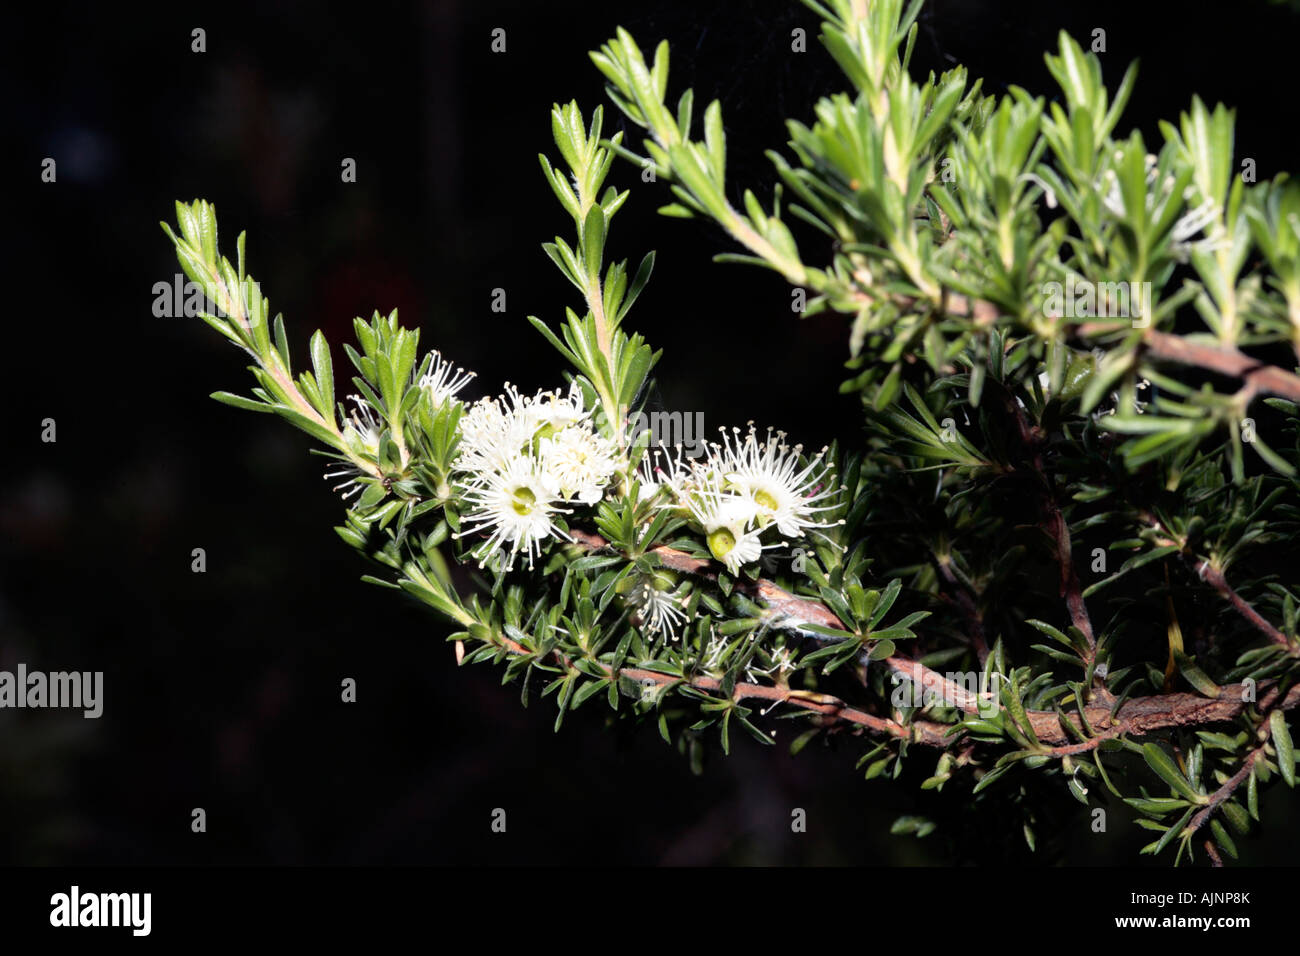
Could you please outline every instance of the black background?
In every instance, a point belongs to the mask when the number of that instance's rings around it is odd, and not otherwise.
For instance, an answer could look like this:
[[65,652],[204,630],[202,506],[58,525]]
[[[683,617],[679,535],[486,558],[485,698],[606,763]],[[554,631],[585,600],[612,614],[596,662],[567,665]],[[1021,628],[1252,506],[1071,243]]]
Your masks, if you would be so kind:
[[[844,86],[817,42],[817,17],[795,2],[445,2],[326,5],[284,2],[185,9],[41,4],[5,33],[9,146],[5,404],[0,499],[0,668],[104,670],[105,714],[97,722],[51,711],[0,711],[0,863],[893,863],[1018,861],[1131,862],[1144,833],[1118,821],[1100,838],[1070,803],[1037,858],[997,819],[975,825],[911,781],[864,783],[853,768],[860,746],[811,747],[798,757],[744,739],[697,778],[651,727],[609,727],[593,702],[552,733],[553,703],[534,700],[527,710],[489,667],[456,669],[441,621],[357,579],[364,569],[331,530],[343,513],[304,437],[277,421],[212,403],[212,390],[248,391],[242,356],[198,320],[154,318],[152,286],[179,271],[158,220],[174,221],[174,199],[215,201],[228,256],[238,231],[247,230],[250,269],[286,320],[299,362],[312,329],[325,328],[339,371],[353,316],[396,307],[422,340],[480,374],[468,394],[559,384],[561,361],[523,319],[530,312],[554,322],[575,297],[539,245],[572,229],[536,163],[550,144],[549,106],[576,97],[587,114],[604,96],[588,52],[625,25],[648,53],[665,36],[673,44],[670,99],[692,85],[699,106],[722,99],[734,202],[745,184],[767,198],[774,177],[762,149],[784,146],[784,117],[808,120],[815,98]],[[1012,84],[1054,95],[1042,57],[1063,27],[1086,44],[1094,27],[1106,29],[1105,77],[1113,87],[1132,58],[1143,62],[1127,120],[1158,144],[1157,119],[1175,119],[1194,93],[1238,108],[1237,156],[1256,159],[1261,180],[1298,164],[1293,58],[1300,25],[1292,9],[1249,0],[1203,12],[1179,2],[1042,4],[936,0],[924,10],[913,73],[963,62],[996,93]],[[714,227],[655,216],[670,195],[620,162],[610,180],[633,193],[613,222],[612,255],[633,259],[658,249],[656,275],[628,321],[665,352],[656,375],[665,408],[705,412],[709,428],[757,419],[813,445],[859,433],[857,406],[835,392],[847,351],[847,326],[831,315],[797,321],[779,276],[708,259],[731,248]],[[1264,801],[1267,838],[1239,841],[1248,862],[1276,861],[1296,829],[1281,792]],[[943,817],[945,826],[924,841],[887,833],[894,816],[915,811]],[[357,679],[358,703],[339,702],[342,678]],[[40,182],[42,158],[58,160],[58,183]],[[808,833],[789,832],[794,807],[808,811]],[[207,810],[208,833],[190,832],[193,807]],[[342,158],[356,159],[358,182],[340,183]],[[793,29],[808,31],[808,53],[790,52]],[[191,573],[191,549],[206,549],[207,573]],[[57,443],[40,442],[42,419],[57,420]],[[191,53],[192,28],[206,29],[207,53]],[[507,834],[488,828],[496,807],[508,811]],[[506,29],[507,53],[490,52],[494,27]],[[488,308],[496,287],[508,292],[504,316]]]

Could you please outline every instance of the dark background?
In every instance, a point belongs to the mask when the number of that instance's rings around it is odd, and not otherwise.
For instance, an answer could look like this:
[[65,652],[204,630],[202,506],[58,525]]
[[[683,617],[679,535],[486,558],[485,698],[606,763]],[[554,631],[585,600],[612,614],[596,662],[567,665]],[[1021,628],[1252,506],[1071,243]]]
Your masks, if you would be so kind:
[[[648,52],[664,36],[673,44],[670,97],[693,85],[699,106],[722,99],[733,193],[750,184],[767,201],[773,177],[761,149],[784,145],[784,117],[808,120],[814,100],[844,87],[816,40],[817,17],[795,2],[430,2],[419,3],[209,5],[199,9],[40,4],[6,31],[9,186],[8,286],[20,294],[6,314],[5,463],[0,475],[0,666],[105,671],[105,715],[95,722],[55,711],[0,711],[0,863],[909,863],[1063,859],[1075,863],[1131,862],[1144,834],[1113,816],[1109,835],[1094,836],[1072,802],[1028,858],[1016,830],[916,790],[931,764],[914,760],[916,780],[865,783],[853,768],[861,746],[811,747],[798,757],[742,739],[697,777],[651,727],[607,726],[600,706],[588,703],[554,735],[550,699],[524,707],[490,667],[457,669],[438,619],[357,579],[365,569],[331,529],[343,516],[306,438],[280,422],[210,402],[212,390],[248,391],[242,356],[197,320],[154,318],[152,286],[179,271],[158,220],[174,221],[174,199],[215,201],[228,255],[246,228],[250,269],[286,320],[299,361],[314,327],[326,329],[340,370],[352,316],[394,308],[432,346],[479,373],[473,397],[513,381],[526,390],[560,383],[560,360],[523,319],[530,312],[553,322],[576,297],[539,248],[572,228],[542,178],[535,154],[551,153],[549,106],[576,97],[586,113],[603,100],[601,78],[585,54],[625,25]],[[936,0],[926,6],[912,72],[964,63],[996,93],[1013,83],[1052,96],[1042,57],[1063,27],[1086,45],[1094,26],[1107,29],[1106,77],[1112,88],[1132,58],[1143,62],[1127,121],[1158,144],[1157,119],[1175,119],[1194,93],[1238,108],[1238,157],[1255,157],[1261,179],[1298,164],[1293,57],[1300,24],[1291,9],[1247,0],[1204,13],[1178,2],[1041,4]],[[657,372],[666,408],[706,412],[708,424],[773,423],[813,445],[858,434],[855,401],[837,395],[848,328],[830,315],[797,322],[778,276],[708,259],[730,247],[713,227],[655,216],[669,193],[619,162],[610,181],[633,192],[613,223],[612,254],[634,260],[657,248],[656,275],[628,322],[666,351]],[[1270,839],[1239,841],[1247,861],[1277,860],[1286,810],[1273,792],[1264,805]],[[943,820],[925,841],[887,833],[896,815],[918,812]],[[358,703],[339,702],[342,678],[357,679]],[[793,807],[808,811],[808,833],[789,832]],[[57,159],[58,183],[40,183],[40,161]],[[508,810],[507,834],[489,832],[495,807]],[[207,810],[208,833],[190,832],[193,807]],[[791,30],[808,31],[808,53],[790,52]],[[358,182],[340,183],[342,158],[356,159]],[[507,53],[490,52],[492,28],[507,30]],[[494,287],[508,291],[505,315],[489,310]],[[40,442],[42,419],[57,420],[57,443]],[[207,53],[191,53],[192,28],[206,29]],[[207,573],[190,572],[194,547],[206,549]]]

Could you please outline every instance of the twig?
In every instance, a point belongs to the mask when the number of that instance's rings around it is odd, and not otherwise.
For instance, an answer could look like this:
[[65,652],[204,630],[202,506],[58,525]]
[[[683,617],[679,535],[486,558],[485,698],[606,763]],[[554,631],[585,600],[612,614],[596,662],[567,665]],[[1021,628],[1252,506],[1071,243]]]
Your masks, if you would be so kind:
[[1059,594],[1064,599],[1072,622],[1084,637],[1088,646],[1088,652],[1084,660],[1085,667],[1091,668],[1096,658],[1096,642],[1090,618],[1082,594],[1082,589],[1073,561],[1069,527],[1056,496],[1052,478],[1041,452],[1041,431],[1030,425],[1025,410],[1009,392],[1004,398],[1016,421],[1021,441],[1029,455],[1032,468],[1041,482],[1041,505],[1044,513],[1041,526],[1053,543],[1054,554],[1060,571]]
[[983,618],[978,606],[974,589],[968,582],[958,579],[951,566],[951,562],[947,557],[937,558],[935,562],[942,577],[959,590],[950,599],[960,609],[967,621],[970,644],[975,649],[979,663],[983,667],[987,661],[989,650],[984,630]]
[[[1175,727],[1200,726],[1232,720],[1246,708],[1244,685],[1227,685],[1222,696],[1213,700],[1189,694],[1169,694],[1129,700],[1112,722],[1109,707],[1087,707],[1086,712],[1097,735],[1087,741],[1070,743],[1056,712],[1027,711],[1027,717],[1041,744],[1061,744],[1043,749],[1045,755],[1060,756],[1091,751],[1104,741],[1128,734],[1140,736]],[[862,711],[833,696],[782,687],[736,682],[731,699],[761,699],[788,704],[823,716],[829,724],[845,722],[901,740],[941,748],[951,747],[961,738],[949,735],[954,725],[919,720],[906,724]],[[885,658],[885,665],[930,687],[938,687],[962,712],[979,713],[979,700],[945,678],[914,661],[898,658]],[[684,683],[704,692],[721,690],[722,681],[708,676],[683,678],[645,669],[625,668],[618,671],[596,660],[592,661],[609,680],[625,677],[643,685],[663,686]],[[1300,705],[1300,684],[1279,701],[1277,688],[1269,686],[1259,704],[1264,708],[1290,709]],[[518,656],[533,652],[505,635],[497,634],[496,641],[509,652]],[[550,655],[566,672],[574,667],[570,660],[557,650]],[[1075,715],[1065,715],[1077,729],[1082,727]]]
[[1217,593],[1231,604],[1236,611],[1257,629],[1263,633],[1274,643],[1296,654],[1296,649],[1288,637],[1269,622],[1229,584],[1222,572],[1208,561],[1203,559],[1193,566],[1197,576],[1215,589]]
[[1240,768],[1212,794],[1202,810],[1198,811],[1188,824],[1187,829],[1189,839],[1205,824],[1222,803],[1229,799],[1245,779],[1250,775],[1257,760],[1264,755],[1266,744],[1262,744],[1244,758]]
[[[1300,377],[1294,373],[1251,357],[1235,347],[1192,341],[1186,337],[1149,328],[1142,333],[1142,341],[1149,354],[1164,361],[1202,369],[1242,380],[1250,397],[1260,393],[1279,396],[1300,403]],[[977,301],[974,308],[964,296],[949,296],[949,313],[957,316],[986,317],[991,304]],[[1116,327],[1109,323],[1083,323],[1075,329],[1081,337],[1115,331]]]
[[[1149,328],[1143,331],[1142,340],[1149,354],[1164,361],[1202,369],[1242,380],[1250,397],[1261,393],[1279,396],[1300,403],[1300,375],[1253,358],[1235,347],[1192,341],[1186,337]],[[943,300],[946,313],[955,317],[972,319],[979,327],[991,327],[1002,313],[994,303],[946,291]],[[1084,338],[1116,331],[1114,323],[1083,323],[1076,327],[1077,334]],[[910,296],[893,296],[891,300],[905,309],[929,304]],[[866,306],[877,301],[879,297],[864,290],[858,290],[855,297]]]
[[[908,725],[867,713],[834,696],[782,687],[736,682],[731,700],[761,699],[788,704],[823,716],[831,723],[846,722],[900,739],[942,748],[949,742],[944,738],[950,726],[931,722],[915,722]],[[625,677],[644,686],[662,686],[682,683],[702,691],[719,691],[723,682],[710,676],[699,676],[687,679],[645,669],[625,668],[617,670],[596,660],[591,660],[609,680]],[[532,653],[518,642],[499,633],[495,640],[512,654],[521,655]],[[550,656],[566,671],[574,668],[569,658],[558,651],[552,651]]]
[[1143,333],[1143,341],[1150,354],[1167,361],[1200,368],[1241,379],[1251,394],[1261,393],[1277,395],[1300,403],[1300,376],[1252,358],[1234,347],[1204,344],[1190,341],[1184,337],[1149,329]]
[[1180,555],[1189,563],[1197,577],[1211,587],[1253,626],[1268,637],[1270,641],[1286,649],[1293,655],[1300,655],[1300,649],[1281,631],[1266,619],[1230,585],[1222,571],[1207,559],[1199,559],[1187,549],[1186,541],[1177,539],[1155,515],[1144,512],[1140,517],[1159,533],[1155,540],[1157,546],[1178,546]]
[[[1128,734],[1142,736],[1173,728],[1196,727],[1229,721],[1241,714],[1250,704],[1245,684],[1223,685],[1217,699],[1186,693],[1161,694],[1127,700],[1114,715],[1110,706],[1099,704],[1084,707],[1084,712],[1095,735],[1081,742],[1076,737],[1087,735],[1077,714],[1027,710],[1027,719],[1039,742],[1050,746],[1043,751],[1056,757],[1091,751],[1104,741]],[[891,657],[883,661],[890,669],[939,694],[945,702],[965,713],[977,715],[982,711],[980,697],[913,660]],[[1300,685],[1294,686],[1280,702],[1277,688],[1272,682],[1261,682],[1256,689],[1263,692],[1258,706],[1291,709],[1300,704]],[[1069,734],[1061,725],[1062,718],[1079,731],[1077,736]]]
[[[1217,699],[1186,693],[1164,694],[1127,700],[1114,715],[1111,706],[1101,703],[1085,706],[1084,714],[1096,735],[1080,743],[1076,736],[1086,736],[1081,719],[1075,714],[1058,715],[1056,711],[1026,711],[1030,726],[1047,754],[1059,756],[1090,751],[1104,741],[1128,734],[1143,735],[1178,727],[1194,727],[1233,720],[1248,706],[1245,684],[1221,686]],[[737,699],[752,697],[787,703],[901,739],[938,747],[949,747],[959,738],[947,736],[953,725],[917,721],[907,725],[870,714],[835,697],[763,685],[736,684]],[[844,629],[838,617],[821,603],[793,595],[764,578],[749,585],[737,581],[737,587],[748,587],[782,619]],[[981,698],[940,674],[905,656],[890,656],[879,662],[925,689],[934,689],[941,699],[967,714],[980,714]],[[706,573],[709,562],[661,545],[652,550],[666,567],[691,573]],[[1280,702],[1275,684],[1259,682],[1260,706],[1290,709],[1300,704],[1300,685],[1294,686]],[[599,535],[572,530],[573,542],[594,551],[609,547]],[[623,670],[623,674],[661,684],[674,683],[683,679],[650,671]],[[687,682],[703,690],[717,690],[721,684],[712,678],[696,678],[701,683]],[[526,649],[502,636],[499,640],[515,653],[526,653]],[[1062,715],[1079,733],[1070,735],[1061,725]]]

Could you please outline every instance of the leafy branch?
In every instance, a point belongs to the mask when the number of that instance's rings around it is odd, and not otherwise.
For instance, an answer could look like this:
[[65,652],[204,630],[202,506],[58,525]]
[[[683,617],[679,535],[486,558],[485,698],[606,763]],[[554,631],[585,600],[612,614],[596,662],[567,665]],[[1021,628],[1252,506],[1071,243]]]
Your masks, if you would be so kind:
[[[962,67],[918,82],[908,71],[921,2],[810,2],[823,19],[821,39],[850,88],[821,99],[809,124],[791,119],[787,152],[768,152],[780,182],[769,205],[729,183],[723,109],[711,101],[696,136],[692,90],[668,107],[669,47],[660,42],[649,63],[624,29],[592,55],[617,110],[645,135],[637,153],[571,101],[550,111],[557,156],[539,156],[544,178],[574,226],[542,249],[582,297],[558,322],[528,319],[568,366],[565,388],[461,398],[475,377],[434,350],[419,359],[419,334],[390,315],[355,320],[350,393],[338,400],[329,344],[318,330],[310,339],[311,370],[293,373],[285,326],[245,271],[243,235],[234,266],[218,252],[215,210],[203,200],[177,205],[179,236],[164,224],[182,266],[213,303],[203,319],[252,358],[253,396],[213,395],[239,408],[277,414],[324,444],[346,511],[337,533],[374,566],[366,581],[416,598],[449,619],[458,663],[494,662],[527,702],[537,682],[564,716],[596,696],[624,718],[651,722],[698,767],[713,733],[728,752],[734,727],[769,745],[771,713],[804,722],[791,748],[838,733],[865,740],[859,766],[870,780],[929,753],[938,763],[920,786],[972,804],[1013,803],[1033,850],[1035,806],[1062,788],[1086,808],[1120,798],[1181,862],[1203,835],[1213,863],[1258,819],[1257,790],[1276,778],[1293,788],[1296,767],[1287,716],[1300,702],[1300,599],[1277,552],[1300,539],[1300,377],[1287,364],[1300,346],[1300,193],[1284,179],[1249,186],[1232,172],[1233,113],[1194,100],[1155,152],[1119,127],[1137,75],[1131,67],[1112,95],[1097,60],[1065,34],[1047,64],[1061,91],[1054,102],[1019,89],[988,97]],[[644,427],[643,397],[661,353],[625,325],[656,260],[607,262],[609,229],[631,193],[607,184],[616,156],[634,161],[672,192],[662,214],[710,219],[746,252],[717,258],[760,265],[813,292],[805,315],[841,313],[848,324],[845,392],[860,396],[866,429],[859,446],[806,451],[779,432],[731,429],[697,454]],[[928,834],[935,822],[909,815],[901,830]]]

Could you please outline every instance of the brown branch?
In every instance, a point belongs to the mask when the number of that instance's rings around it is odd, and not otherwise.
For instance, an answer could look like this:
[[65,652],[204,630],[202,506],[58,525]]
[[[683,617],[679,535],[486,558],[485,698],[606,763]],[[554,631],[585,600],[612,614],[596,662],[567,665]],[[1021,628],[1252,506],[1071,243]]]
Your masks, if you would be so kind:
[[1187,549],[1187,541],[1176,539],[1155,515],[1144,512],[1141,517],[1159,533],[1154,542],[1160,546],[1174,546],[1180,548],[1179,553],[1188,563],[1198,578],[1208,584],[1244,618],[1274,643],[1286,649],[1293,655],[1300,656],[1300,648],[1295,645],[1288,636],[1266,619],[1230,585],[1222,571],[1207,559],[1200,559]]
[[1221,571],[1207,560],[1201,560],[1194,567],[1197,576],[1211,586],[1243,617],[1257,629],[1267,636],[1273,643],[1285,648],[1293,654],[1297,654],[1297,649],[1286,635],[1268,621],[1230,585]]
[[[1104,741],[1128,734],[1143,736],[1160,730],[1229,721],[1245,709],[1243,685],[1227,685],[1222,696],[1213,700],[1189,694],[1159,695],[1127,701],[1112,722],[1109,707],[1090,707],[1085,710],[1097,735],[1087,741],[1066,743],[1073,740],[1062,728],[1056,712],[1029,711],[1027,716],[1040,744],[1061,744],[1043,748],[1044,755],[1061,756],[1091,751]],[[760,699],[794,706],[822,716],[828,726],[844,722],[897,739],[947,749],[960,739],[949,735],[954,725],[919,720],[906,724],[863,711],[834,696],[776,686],[736,682],[731,700]],[[888,657],[883,662],[892,669],[929,687],[938,687],[962,712],[979,713],[979,699],[916,661]],[[608,665],[592,660],[609,680],[625,677],[643,685],[665,686],[683,683],[702,691],[719,691],[723,682],[707,675],[687,679],[645,669],[625,668],[616,671]],[[1300,705],[1300,684],[1279,701],[1276,687],[1269,686],[1260,702],[1261,707],[1290,709]],[[500,646],[516,656],[533,652],[503,634],[495,636]],[[551,651],[551,657],[566,671],[573,670],[573,663],[559,651]],[[1074,714],[1065,716],[1080,731],[1082,726]]]
[[1152,329],[1143,332],[1143,341],[1149,353],[1163,360],[1204,369],[1242,380],[1250,395],[1261,393],[1280,396],[1300,403],[1300,377],[1279,367],[1263,363],[1230,346],[1211,345],[1190,341],[1184,337]]
[[1072,558],[1072,548],[1068,524],[1054,496],[1049,489],[1045,496],[1044,503],[1046,509],[1045,528],[1053,539],[1057,561],[1060,568],[1060,594],[1065,600],[1073,624],[1084,636],[1089,647],[1089,654],[1085,664],[1091,667],[1096,654],[1096,641],[1087,609],[1083,598],[1081,585]]
[[[1227,722],[1240,715],[1250,703],[1246,698],[1246,684],[1223,685],[1217,699],[1186,693],[1161,694],[1127,700],[1113,716],[1112,707],[1101,704],[1085,706],[1084,713],[1096,736],[1080,742],[1077,736],[1088,736],[1077,714],[1029,710],[1027,716],[1035,736],[1055,757],[1094,750],[1102,741],[1128,734],[1143,736],[1163,730]],[[944,702],[968,714],[980,714],[981,702],[993,699],[991,694],[973,695],[965,688],[912,660],[890,656],[882,662],[894,672],[939,695]],[[1300,705],[1300,685],[1294,686],[1280,703],[1274,682],[1261,682],[1257,689],[1262,691],[1260,708],[1280,707],[1290,709]],[[1062,716],[1080,733],[1076,736],[1068,733],[1061,725]]]
[[[1083,709],[1095,735],[1080,743],[1078,736],[1088,736],[1077,714],[1062,715],[1078,732],[1076,737],[1065,730],[1056,711],[1027,711],[1028,722],[1047,755],[1060,756],[1094,750],[1102,741],[1130,734],[1141,736],[1168,729],[1231,721],[1247,708],[1245,684],[1221,686],[1217,699],[1185,693],[1155,695],[1127,700],[1113,716],[1111,705],[1099,702]],[[788,703],[838,721],[842,720],[901,739],[938,747],[949,747],[956,738],[947,736],[953,725],[930,722],[901,723],[868,713],[832,696],[764,685],[736,684],[738,699],[753,697]],[[846,629],[836,615],[819,602],[794,595],[764,578],[747,586],[774,611],[774,619]],[[939,695],[944,702],[967,714],[979,714],[981,698],[940,674],[907,657],[890,656],[880,662],[890,670]],[[707,573],[708,562],[664,546],[651,549],[665,566],[688,573]],[[1272,681],[1260,682],[1260,707],[1292,708],[1300,704],[1300,685],[1294,686],[1282,701]],[[600,535],[572,530],[573,541],[593,551],[609,547]],[[677,682],[681,679],[652,671],[621,671],[662,684]],[[698,678],[691,684],[702,690],[717,690],[721,684],[712,678]],[[523,648],[503,637],[502,641],[516,653],[525,653]]]
[[1260,745],[1245,758],[1240,768],[1212,794],[1202,810],[1198,811],[1189,822],[1187,827],[1188,839],[1192,836],[1208,821],[1211,816],[1225,801],[1229,799],[1251,773],[1255,764],[1264,753],[1266,745]]
[[[1249,396],[1261,393],[1275,395],[1300,403],[1300,375],[1251,357],[1235,347],[1191,341],[1187,337],[1159,331],[1152,327],[1143,331],[1142,340],[1149,354],[1164,361],[1214,372],[1225,376],[1237,378],[1243,382]],[[981,325],[991,325],[1000,312],[994,304],[979,300],[972,302],[964,296],[950,295],[947,299],[949,314],[959,317],[969,317]],[[1117,331],[1114,323],[1097,322],[1080,324],[1075,331],[1082,337]]]
[[[1149,354],[1164,361],[1202,369],[1242,380],[1247,397],[1262,393],[1280,396],[1300,404],[1300,375],[1251,357],[1234,346],[1191,341],[1187,337],[1159,331],[1152,327],[1143,330],[1142,340]],[[970,319],[980,328],[991,328],[1003,313],[997,304],[944,290],[943,311],[950,316]],[[1075,332],[1083,338],[1117,331],[1118,326],[1110,322],[1091,322],[1078,325]],[[931,307],[929,303],[916,297],[895,295],[890,299],[901,308]],[[865,306],[878,302],[879,296],[864,290],[856,290],[853,297]]]
[[945,705],[954,707],[964,713],[979,714],[982,702],[986,711],[988,702],[996,699],[992,693],[975,694],[941,674],[926,667],[916,660],[894,656],[884,659],[883,663],[894,673],[912,681],[923,693],[932,695],[943,701]]
[[[835,696],[784,687],[736,682],[731,700],[759,699],[788,704],[823,716],[828,725],[845,722],[902,740],[942,747],[950,742],[944,738],[951,726],[929,722],[916,722],[907,725],[871,714],[849,705]],[[702,691],[719,691],[723,681],[706,675],[686,679],[646,669],[624,668],[618,670],[593,659],[592,663],[601,670],[607,679],[614,680],[625,677],[644,686],[664,686],[682,683]],[[517,656],[532,653],[518,642],[499,633],[496,638],[500,646]],[[567,672],[574,666],[567,656],[558,651],[551,651],[551,658]]]
[[[1091,667],[1096,657],[1096,641],[1072,555],[1072,546],[1069,527],[1056,496],[1052,477],[1045,463],[1041,449],[1043,438],[1041,429],[1031,425],[1024,408],[1015,397],[1007,393],[1004,399],[1015,419],[1021,441],[1029,456],[1032,467],[1042,486],[1040,498],[1043,515],[1041,526],[1052,542],[1055,557],[1060,571],[1059,594],[1064,599],[1072,622],[1085,638],[1089,650],[1084,660],[1085,667]],[[1094,673],[1094,682],[1099,679]],[[1104,692],[1104,684],[1099,688]]]
[[[1220,697],[1212,699],[1186,693],[1164,694],[1132,699],[1124,703],[1113,722],[1106,707],[1085,708],[1089,721],[1098,733],[1097,742],[1127,734],[1138,736],[1148,735],[1156,731],[1226,722],[1238,717],[1251,703],[1245,699],[1246,684],[1222,685]],[[1300,704],[1300,685],[1293,687],[1279,703],[1277,687],[1270,682],[1259,684],[1266,689],[1260,705],[1291,709]],[[1038,733],[1038,725],[1044,722],[1039,712],[1030,712],[1030,719]],[[1054,736],[1064,737],[1058,724],[1044,727],[1045,732],[1055,731]],[[1067,719],[1078,726],[1075,715],[1067,715]]]

